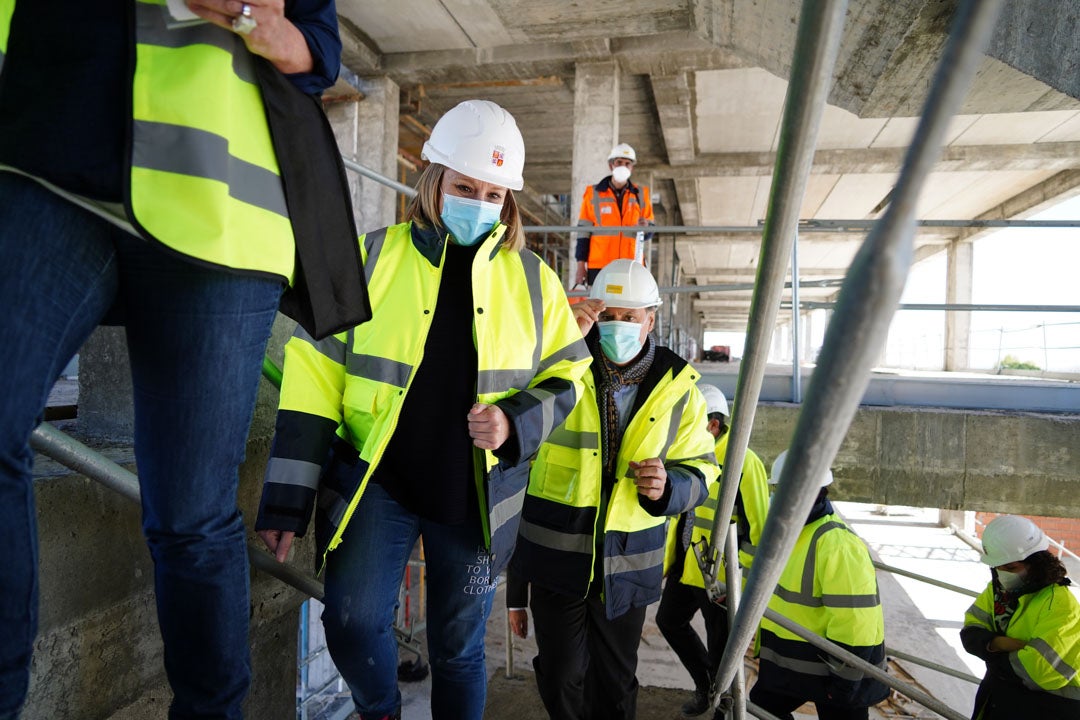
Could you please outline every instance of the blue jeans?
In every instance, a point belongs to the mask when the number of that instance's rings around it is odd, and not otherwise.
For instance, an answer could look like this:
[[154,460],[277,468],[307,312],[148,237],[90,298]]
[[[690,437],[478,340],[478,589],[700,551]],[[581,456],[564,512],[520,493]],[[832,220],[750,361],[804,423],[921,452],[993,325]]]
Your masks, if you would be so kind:
[[0,172],[0,443],[0,545],[6,552],[0,567],[0,718],[16,716],[26,694],[32,645],[37,627],[37,546],[30,435],[41,419],[51,384],[111,307],[123,314],[134,389],[135,451],[142,495],[143,529],[155,566],[155,588],[166,670],[174,693],[170,719],[207,718],[238,720],[250,680],[248,642],[249,590],[244,527],[237,505],[238,473],[254,408],[262,359],[283,284],[273,279],[242,276],[197,265],[130,235],[22,177]]
[[402,701],[397,684],[398,652],[393,625],[403,573],[417,537],[423,535],[427,578],[427,638],[432,677],[431,711],[434,720],[481,720],[486,697],[486,676],[484,646],[485,625],[491,609],[496,584],[489,584],[489,568],[479,526],[449,526],[427,521],[405,510],[378,485],[371,482],[366,489],[338,547],[328,554],[323,619],[330,655],[350,688],[361,719],[374,720],[397,712]]

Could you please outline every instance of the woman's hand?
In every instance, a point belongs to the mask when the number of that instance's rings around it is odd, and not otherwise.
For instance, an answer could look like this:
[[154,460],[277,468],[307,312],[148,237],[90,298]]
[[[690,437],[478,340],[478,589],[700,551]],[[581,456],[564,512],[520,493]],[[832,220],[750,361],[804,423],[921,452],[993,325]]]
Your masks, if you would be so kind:
[[628,466],[633,473],[634,480],[638,493],[652,500],[657,500],[663,496],[666,486],[666,470],[660,458],[652,458],[637,462],[631,461]]
[[599,315],[606,307],[604,300],[587,298],[571,306],[576,321],[583,336],[587,335],[595,323],[599,321]]
[[292,531],[270,530],[260,530],[257,534],[275,557],[278,562],[284,563],[296,534]]
[[468,416],[468,429],[475,446],[482,449],[491,450],[498,450],[509,437],[511,430],[510,422],[503,411],[496,405],[477,403],[470,409]]
[[250,16],[257,25],[247,34],[238,34],[244,41],[248,50],[269,60],[277,69],[286,74],[309,72],[314,68],[314,62],[305,37],[284,14],[284,0],[254,0],[244,3],[237,0],[187,0],[189,9],[207,21],[231,31],[234,19],[242,14],[245,4],[250,8]]

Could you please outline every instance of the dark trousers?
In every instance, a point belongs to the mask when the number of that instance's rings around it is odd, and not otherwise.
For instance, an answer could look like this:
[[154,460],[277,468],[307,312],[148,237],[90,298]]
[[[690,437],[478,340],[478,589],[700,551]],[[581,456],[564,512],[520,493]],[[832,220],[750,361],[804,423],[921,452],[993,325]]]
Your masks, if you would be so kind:
[[[751,689],[749,700],[756,705],[784,720],[793,720],[792,712],[806,702],[806,698],[778,693],[755,686]],[[851,707],[815,702],[818,717],[822,720],[868,720],[868,707]]]
[[[657,624],[663,636],[689,673],[697,689],[707,691],[713,681],[725,648],[728,636],[728,625],[725,609],[709,601],[707,592],[702,588],[683,584],[676,578],[667,578],[656,617]],[[706,644],[704,644],[690,623],[697,611],[702,613],[706,629]]]
[[539,653],[534,662],[538,689],[549,716],[556,720],[635,720],[638,683],[636,679],[637,653],[645,617],[645,608],[633,608],[612,621],[606,618],[604,605],[598,597],[577,598],[533,585],[530,601]]

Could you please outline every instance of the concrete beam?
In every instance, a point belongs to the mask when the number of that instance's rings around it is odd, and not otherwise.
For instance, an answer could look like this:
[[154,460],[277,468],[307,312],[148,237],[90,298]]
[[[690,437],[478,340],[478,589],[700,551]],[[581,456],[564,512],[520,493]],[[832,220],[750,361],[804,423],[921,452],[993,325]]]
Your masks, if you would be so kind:
[[660,123],[668,160],[671,165],[685,165],[694,161],[695,151],[691,110],[691,93],[686,72],[667,76],[654,75],[650,77],[653,95]]
[[1016,69],[1041,81],[1061,92],[1074,98],[1080,98],[1080,10],[1076,3],[1053,0],[1014,0],[1005,4],[988,51],[989,55]]
[[[1020,219],[1029,217],[1080,193],[1080,170],[1066,170],[1058,173],[1044,181],[1026,189],[1015,196],[979,215],[976,219],[981,220]],[[962,228],[959,233],[958,239],[973,241],[994,231],[994,229]]]
[[[1024,144],[984,145],[952,145],[944,148],[940,159],[934,167],[934,172],[1013,171],[1059,170],[1080,168],[1080,141]],[[757,177],[770,176],[775,166],[776,153],[772,152],[738,152],[718,154],[698,154],[692,166],[658,165],[651,169],[657,176],[681,180],[705,177]],[[877,174],[898,172],[907,148],[863,148],[859,149],[820,149],[815,153],[812,172],[816,174]]]

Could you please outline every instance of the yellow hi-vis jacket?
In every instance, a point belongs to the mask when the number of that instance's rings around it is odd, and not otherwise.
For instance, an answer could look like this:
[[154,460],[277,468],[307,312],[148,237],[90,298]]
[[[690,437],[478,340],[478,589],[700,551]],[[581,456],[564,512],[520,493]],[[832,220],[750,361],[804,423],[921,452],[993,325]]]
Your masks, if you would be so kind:
[[[879,597],[875,571],[868,549],[826,502],[824,514],[804,526],[769,603],[770,609],[883,669],[885,665],[883,613]],[[853,707],[867,707],[888,697],[889,687],[859,670],[845,665],[768,619],[763,617],[760,628],[760,670],[758,682],[766,688],[812,700]]]
[[[748,447],[739,481],[739,489],[732,519],[738,527],[740,565],[746,569],[751,566],[768,511],[769,495],[766,470],[760,458]],[[718,481],[710,487],[709,498],[693,511],[692,545],[703,539],[711,542],[711,534],[720,492],[721,485]],[[704,580],[692,546],[685,554],[680,580],[683,584],[704,588]],[[726,456],[729,434],[725,433],[716,441],[715,452],[721,471]],[[677,556],[676,544],[680,540],[674,536],[678,523],[672,523],[669,541],[669,552],[673,558]],[[717,567],[718,580],[726,582],[725,566],[721,562]],[[723,543],[722,538],[720,544],[721,556]]]
[[[1041,712],[1041,717],[1080,717],[1080,604],[1069,588],[1059,585],[1050,585],[1018,597],[1016,609],[1008,619],[995,617],[994,589],[991,582],[966,611],[962,636],[965,646],[988,662],[988,669],[976,699],[976,718],[1036,717]],[[1025,641],[1028,645],[1016,652],[979,654],[978,650],[996,634]],[[984,629],[989,633],[976,633],[979,648],[971,648],[967,636],[973,629]]]
[[[706,404],[695,384],[700,373],[667,348],[657,347],[652,366],[638,387],[630,417],[619,446],[614,477],[605,477],[595,372],[585,374],[583,397],[568,418],[542,445],[532,469],[512,571],[523,580],[576,597],[585,598],[595,582],[601,582],[607,616],[614,619],[632,607],[642,607],[659,599],[663,570],[667,519],[701,504],[717,476],[712,436],[706,429]],[[659,457],[669,472],[665,496],[654,502],[638,494],[628,463]],[[596,363],[601,362],[595,327],[589,337]],[[603,578],[593,576],[598,559]],[[603,558],[593,555],[600,546]]]
[[[128,218],[135,229],[183,255],[219,266],[274,275],[291,282],[294,273],[295,243],[280,172],[256,75],[253,57],[238,34],[207,23],[171,29],[166,26],[162,0],[135,1],[134,68],[131,89],[131,150],[126,204]],[[0,0],[0,68],[7,52],[16,0]]]
[[[412,380],[421,362],[438,295],[447,239],[434,231],[405,223],[363,236],[361,253],[374,313],[372,321],[317,342],[301,330],[287,343],[276,433],[256,528],[305,531],[314,506],[318,572],[339,541],[394,431]],[[491,451],[475,450],[480,510],[494,578],[509,559],[516,537],[531,456],[574,407],[590,358],[557,276],[531,251],[512,252],[502,248],[505,226],[497,225],[477,250],[472,266],[473,324],[478,366],[476,400],[500,406],[514,427],[510,442],[517,443],[516,464],[498,460]],[[338,472],[319,472],[336,435],[359,451],[353,466]],[[423,469],[429,458],[417,458],[417,469]]]

